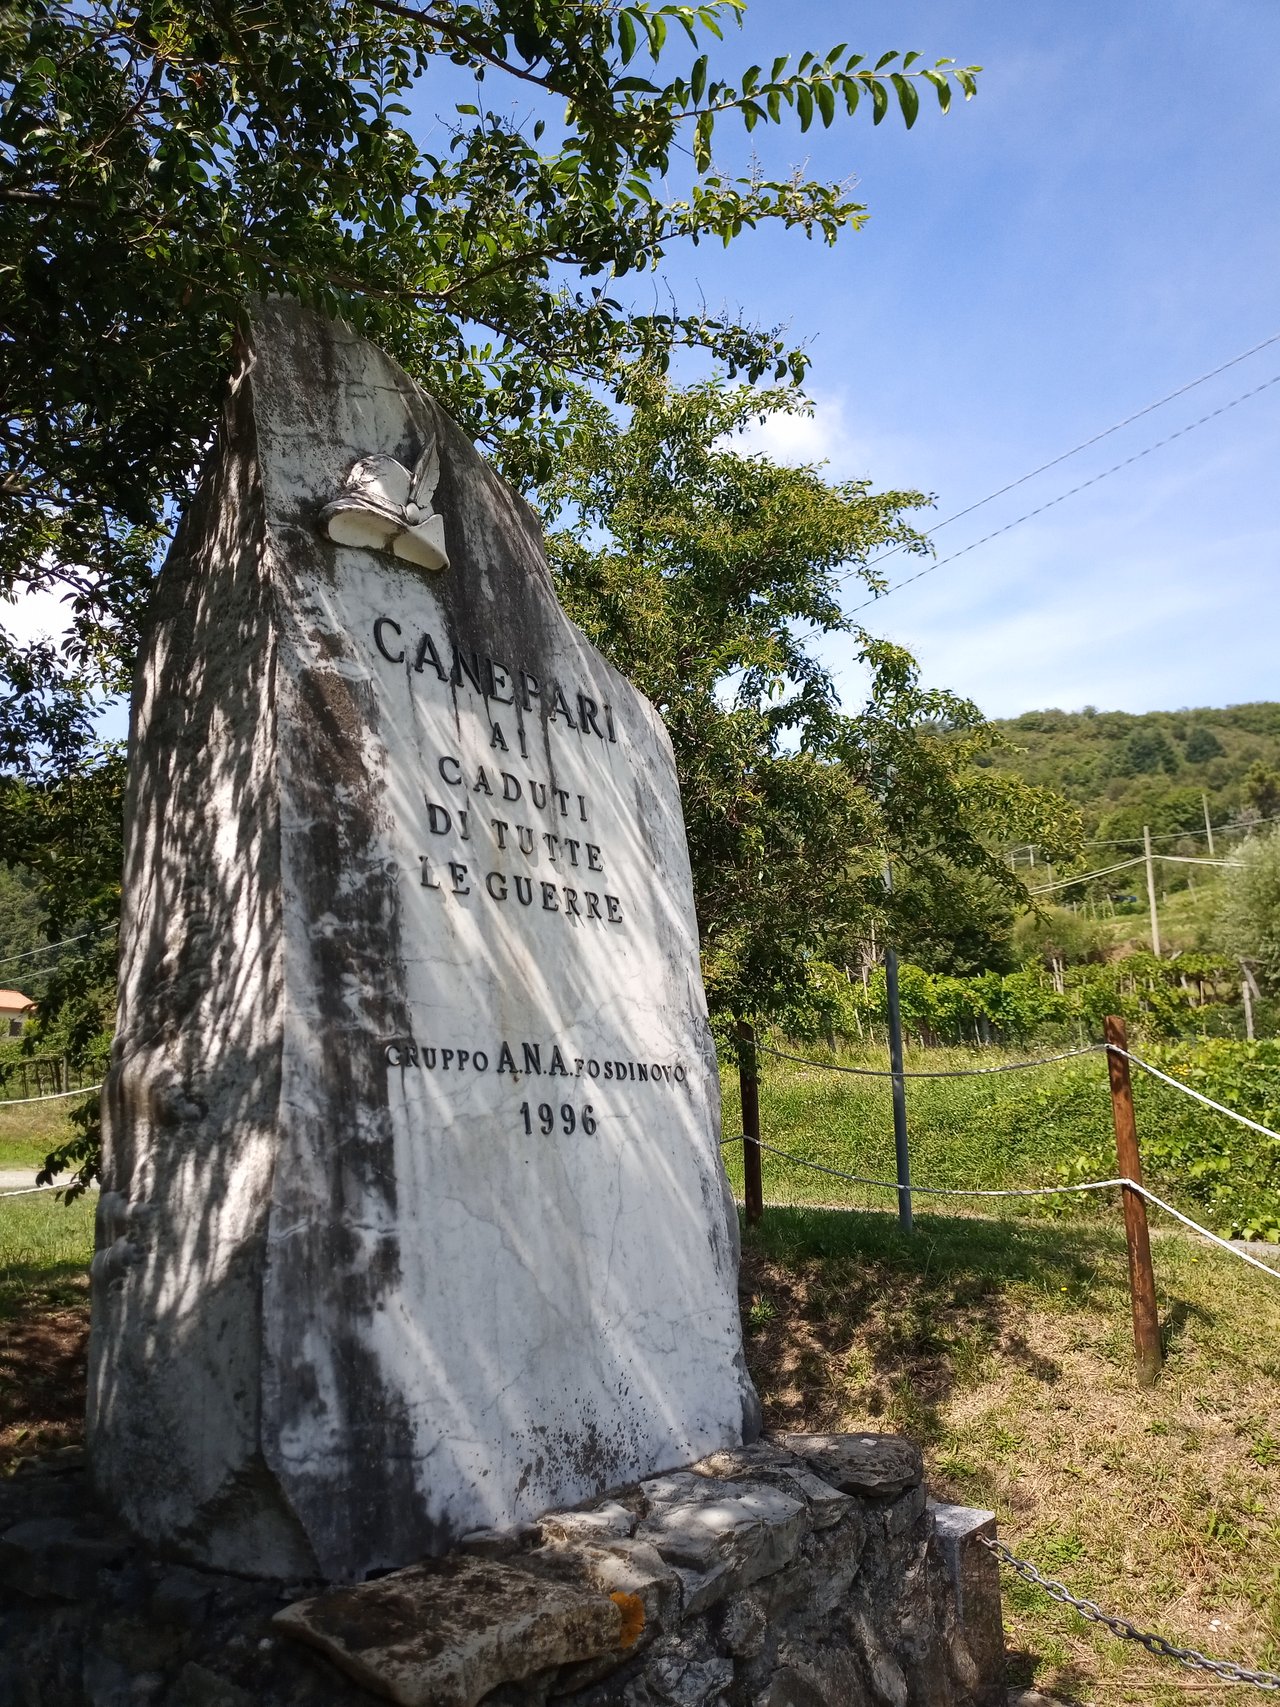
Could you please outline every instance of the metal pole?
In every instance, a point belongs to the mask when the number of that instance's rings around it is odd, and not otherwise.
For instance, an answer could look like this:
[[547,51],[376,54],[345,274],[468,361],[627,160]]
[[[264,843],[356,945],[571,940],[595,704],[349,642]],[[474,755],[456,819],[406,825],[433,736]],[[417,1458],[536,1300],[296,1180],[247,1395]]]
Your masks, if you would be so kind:
[[1154,869],[1149,826],[1144,825],[1144,840],[1147,888],[1148,892],[1153,955],[1159,959],[1161,953],[1154,876]]
[[[1162,1357],[1158,1311],[1144,1197],[1127,1187],[1122,1190],[1128,1255],[1138,1384],[1146,1387],[1154,1383],[1161,1369]],[[1109,1016],[1104,1023],[1118,1161],[1121,1175],[1141,1185],[1142,1176],[1127,1056],[1116,1051],[1127,1051],[1127,1031],[1123,1017]]]
[[739,1070],[743,1133],[744,1193],[745,1217],[749,1226],[758,1223],[763,1217],[763,1197],[760,1140],[761,1136],[759,1108],[757,1063],[754,1027],[744,1019],[735,1025],[739,1048]]
[[1206,793],[1202,790],[1202,803],[1207,836],[1209,856],[1213,858],[1215,851],[1213,833]]
[[[910,1185],[910,1164],[903,1068],[903,1049],[898,974],[897,950],[885,945],[885,962],[892,1097],[899,1221],[903,1231],[909,1233],[914,1229]],[[892,894],[892,868],[885,862],[885,892]]]

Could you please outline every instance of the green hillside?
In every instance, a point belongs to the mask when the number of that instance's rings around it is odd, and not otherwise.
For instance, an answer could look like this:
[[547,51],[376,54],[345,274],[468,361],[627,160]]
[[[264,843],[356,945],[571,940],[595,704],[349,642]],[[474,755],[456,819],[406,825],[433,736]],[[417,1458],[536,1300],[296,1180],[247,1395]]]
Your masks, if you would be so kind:
[[1188,851],[1204,851],[1204,799],[1215,831],[1240,832],[1252,821],[1280,813],[1280,703],[1263,702],[1226,707],[1132,714],[1122,712],[1041,710],[997,723],[1008,744],[992,756],[991,764],[1016,772],[1030,782],[1054,788],[1081,808],[1087,838],[1140,842],[1144,823],[1157,835],[1172,838],[1185,831],[1195,844]]

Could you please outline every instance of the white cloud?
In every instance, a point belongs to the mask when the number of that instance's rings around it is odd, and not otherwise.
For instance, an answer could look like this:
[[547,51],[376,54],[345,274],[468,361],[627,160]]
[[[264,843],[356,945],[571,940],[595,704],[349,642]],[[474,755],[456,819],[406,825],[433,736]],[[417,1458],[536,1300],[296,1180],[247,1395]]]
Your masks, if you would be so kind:
[[874,476],[878,450],[855,430],[846,398],[836,393],[814,397],[812,412],[795,414],[784,412],[773,413],[761,423],[755,423],[733,441],[735,445],[787,465],[825,464],[825,477],[834,480]]
[[60,596],[52,592],[23,590],[11,601],[0,602],[0,625],[10,637],[22,645],[40,639],[60,639],[69,629],[67,609]]
[[[1177,512],[1165,509],[1160,527],[1150,504],[1138,502],[1132,528],[1119,528],[1112,516],[1074,528],[1067,522],[1034,524],[861,613],[871,629],[901,642],[919,658],[926,682],[968,694],[990,715],[1004,716],[1035,707],[1077,708],[1085,703],[1135,710],[1271,698],[1274,694],[1273,636],[1280,621],[1280,591],[1274,571],[1278,542],[1270,528],[1180,533]],[[838,674],[854,691],[858,673],[841,664]]]

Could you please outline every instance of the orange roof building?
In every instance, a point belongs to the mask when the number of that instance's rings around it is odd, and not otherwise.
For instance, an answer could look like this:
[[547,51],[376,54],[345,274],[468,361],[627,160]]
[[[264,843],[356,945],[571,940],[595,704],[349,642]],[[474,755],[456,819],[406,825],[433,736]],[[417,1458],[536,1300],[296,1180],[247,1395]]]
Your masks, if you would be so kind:
[[21,1034],[25,1023],[36,1012],[36,1003],[20,991],[9,989],[0,989],[0,1035],[17,1036]]

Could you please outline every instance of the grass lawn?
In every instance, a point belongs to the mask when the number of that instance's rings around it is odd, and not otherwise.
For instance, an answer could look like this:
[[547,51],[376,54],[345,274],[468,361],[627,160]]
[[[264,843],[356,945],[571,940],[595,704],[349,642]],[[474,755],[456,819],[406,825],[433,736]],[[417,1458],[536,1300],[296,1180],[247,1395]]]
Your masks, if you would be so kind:
[[[995,1509],[1004,1542],[1082,1595],[1184,1645],[1274,1671],[1280,1661],[1280,1285],[1178,1234],[1157,1238],[1155,1253],[1167,1362],[1157,1387],[1143,1392],[1134,1382],[1124,1235],[1108,1225],[921,1214],[910,1240],[885,1213],[772,1207],[744,1241],[743,1304],[749,1359],[771,1428],[900,1430],[921,1442],[938,1497]],[[1064,1699],[1100,1704],[1239,1701],[1240,1693],[1105,1635],[1006,1572],[1003,1580],[1011,1683],[1034,1684]]]
[[[940,1186],[998,1188],[1058,1183],[1060,1167],[1076,1153],[1113,1132],[1105,1057],[1097,1053],[1031,1070],[965,1078],[908,1080],[907,1100],[913,1181]],[[896,1177],[889,1082],[800,1066],[760,1053],[761,1139],[818,1164],[881,1179]],[[772,1201],[880,1208],[893,1207],[894,1193],[835,1180],[765,1153],[762,1160],[766,1197]],[[986,1067],[1018,1058],[993,1050],[908,1051],[906,1069]],[[723,1073],[725,1135],[742,1131],[736,1069]],[[884,1051],[831,1055],[824,1049],[801,1048],[797,1053],[881,1070],[888,1066]],[[737,1192],[742,1186],[741,1146],[731,1145],[725,1149],[726,1167]],[[1152,1102],[1145,1083],[1134,1087],[1139,1123]],[[1054,1053],[1052,1049],[1031,1049],[1027,1054]]]
[[77,1105],[75,1098],[7,1105],[0,1101],[0,1170],[30,1169],[33,1175],[43,1165],[46,1154],[56,1145],[72,1135],[67,1111]]

